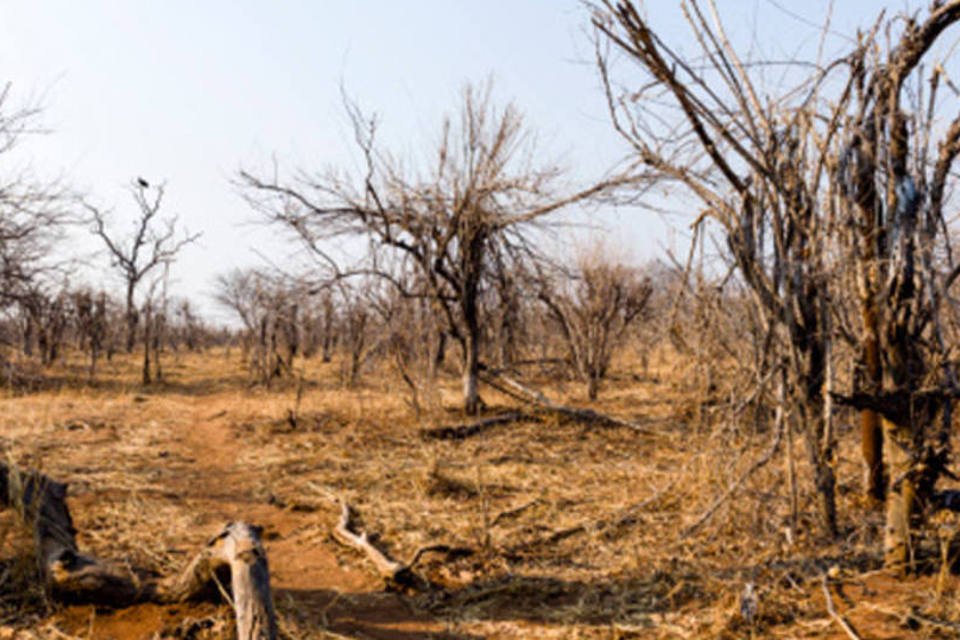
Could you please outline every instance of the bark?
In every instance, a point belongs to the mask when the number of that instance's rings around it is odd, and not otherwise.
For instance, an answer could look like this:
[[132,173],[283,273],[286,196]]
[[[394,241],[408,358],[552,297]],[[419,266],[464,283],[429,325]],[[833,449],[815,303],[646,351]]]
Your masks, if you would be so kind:
[[193,599],[199,594],[208,590],[211,583],[226,584],[223,578],[228,577],[236,619],[238,640],[274,640],[277,636],[276,618],[271,594],[268,563],[260,538],[259,528],[241,522],[230,523],[194,558],[182,573],[160,584],[157,588],[157,599],[163,602],[181,602]]
[[808,350],[809,370],[805,376],[804,391],[805,397],[799,407],[801,417],[807,425],[805,435],[808,452],[814,472],[815,485],[819,495],[821,517],[824,533],[834,539],[838,534],[836,502],[836,484],[834,444],[828,429],[826,399],[827,394],[822,393],[827,371],[826,355],[818,342]]
[[[870,409],[863,409],[860,413],[862,454],[865,467],[865,487],[867,496],[879,504],[884,500],[885,489],[883,459],[883,431],[879,414]],[[881,386],[881,371],[876,310],[871,307],[864,307],[864,343],[865,387],[867,392],[877,392]]]
[[914,505],[916,494],[911,475],[913,463],[911,452],[913,440],[910,427],[885,417],[882,421],[889,480],[886,498],[886,519],[884,539],[884,563],[886,567],[901,570],[907,570],[911,562],[912,553],[910,535],[910,521]]
[[587,391],[588,399],[591,401],[595,401],[598,396],[600,381],[599,376],[591,373],[588,378]]
[[143,343],[144,349],[142,369],[142,385],[150,385],[152,381],[151,370],[151,347],[153,323],[152,316],[152,309],[149,301],[145,307],[146,313],[144,328],[144,339]]
[[136,281],[132,280],[128,280],[126,295],[126,329],[125,344],[127,353],[132,353],[136,342],[136,337],[139,318],[138,312],[135,305],[134,297]]
[[100,604],[121,607],[144,601],[171,603],[208,598],[226,585],[230,587],[239,640],[276,640],[277,630],[269,583],[269,570],[258,528],[244,523],[230,523],[178,574],[158,581],[80,552],[76,540],[76,531],[66,500],[67,486],[35,471],[21,473],[0,462],[0,505],[19,509],[27,525],[33,532],[38,563],[51,594],[64,601]]
[[465,358],[463,368],[463,378],[464,410],[467,415],[477,415],[480,406],[479,393],[479,370],[480,366],[479,355],[479,328],[478,323],[474,323],[475,327],[469,327],[464,346],[465,352]]

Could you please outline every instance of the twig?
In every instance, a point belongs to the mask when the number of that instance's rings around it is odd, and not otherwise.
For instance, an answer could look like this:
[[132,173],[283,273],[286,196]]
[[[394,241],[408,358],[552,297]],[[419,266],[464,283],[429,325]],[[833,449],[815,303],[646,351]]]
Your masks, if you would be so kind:
[[853,627],[843,616],[838,613],[834,605],[829,589],[828,578],[825,572],[821,577],[821,583],[826,603],[827,610],[832,619],[839,625],[851,640],[862,640]]
[[553,532],[549,536],[518,544],[511,548],[507,553],[512,554],[532,548],[555,543],[574,536],[586,533],[590,531],[602,532],[608,529],[626,526],[635,522],[637,512],[656,502],[676,484],[677,480],[675,479],[644,500],[629,506],[621,510],[614,515],[598,520],[585,521],[573,526]]
[[491,526],[497,526],[502,520],[506,520],[517,516],[528,509],[542,502],[542,498],[535,498],[517,507],[499,513],[491,522]]
[[770,461],[778,449],[783,437],[783,420],[777,429],[774,439],[766,453],[752,464],[737,480],[730,484],[724,492],[718,496],[706,511],[694,522],[685,528],[681,534],[681,538],[685,538],[693,533],[711,518],[721,505],[725,503],[750,476]]

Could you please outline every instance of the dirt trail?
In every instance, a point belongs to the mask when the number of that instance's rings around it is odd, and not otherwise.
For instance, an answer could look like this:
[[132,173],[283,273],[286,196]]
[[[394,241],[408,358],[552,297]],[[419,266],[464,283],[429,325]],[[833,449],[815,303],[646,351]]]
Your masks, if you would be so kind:
[[[165,400],[178,402],[182,423],[171,430],[171,436],[156,443],[163,448],[165,459],[183,461],[181,472],[165,475],[157,489],[182,498],[185,508],[194,513],[203,536],[214,534],[223,523],[241,519],[263,527],[276,603],[281,610],[294,610],[306,629],[325,629],[350,637],[375,638],[385,640],[409,640],[413,638],[458,638],[442,632],[442,624],[412,612],[399,596],[382,592],[382,581],[364,568],[360,557],[349,561],[357,567],[344,566],[340,558],[353,552],[338,549],[327,533],[335,525],[336,509],[305,512],[285,509],[265,501],[258,488],[263,482],[262,472],[240,464],[256,445],[237,435],[228,415],[211,415],[202,398],[178,397]],[[68,607],[58,617],[67,629],[83,637],[120,640],[163,637],[163,633],[183,633],[183,619],[202,619],[214,610],[213,606],[197,605],[164,608],[150,604],[117,611],[99,611],[91,607]]]

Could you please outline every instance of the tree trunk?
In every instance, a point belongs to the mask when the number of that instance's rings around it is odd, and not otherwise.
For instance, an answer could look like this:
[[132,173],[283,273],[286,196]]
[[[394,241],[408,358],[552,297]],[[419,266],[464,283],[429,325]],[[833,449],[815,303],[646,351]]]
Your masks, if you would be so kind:
[[146,315],[144,326],[144,338],[143,342],[144,348],[144,352],[142,371],[142,385],[150,385],[152,381],[151,374],[151,351],[152,347],[151,343],[152,337],[152,311],[149,301],[145,307]]
[[23,329],[22,344],[22,351],[25,356],[29,357],[33,355],[33,349],[35,325],[32,319],[28,315]]
[[184,571],[159,585],[157,591],[160,600],[166,602],[181,602],[191,599],[204,590],[225,568],[229,566],[229,581],[235,615],[238,640],[274,640],[277,636],[277,629],[269,579],[269,570],[266,555],[261,542],[259,528],[241,522],[234,522],[229,524],[195,557]]
[[822,525],[824,534],[830,538],[835,538],[838,534],[836,502],[836,478],[833,462],[834,455],[831,447],[824,448],[821,440],[823,436],[823,402],[813,401],[810,405],[810,414],[804,417],[813,424],[808,424],[806,432],[806,440],[808,451],[813,469],[815,485],[819,495]]
[[595,401],[598,396],[600,380],[598,376],[590,374],[588,378],[587,389],[587,393],[589,401]]
[[884,541],[884,563],[886,567],[904,571],[909,568],[912,558],[910,534],[910,524],[915,498],[915,488],[910,476],[913,462],[911,452],[913,439],[911,429],[906,425],[899,425],[887,418],[882,419],[885,452],[887,460],[889,484],[886,497],[886,519]]
[[446,356],[447,332],[443,330],[437,331],[435,349],[433,357],[433,365],[436,370],[439,370],[444,364]]
[[[865,485],[866,495],[878,504],[882,503],[885,493],[883,455],[883,430],[879,415],[871,409],[862,409],[860,413],[862,454],[865,467]],[[881,371],[876,310],[865,306],[863,312],[865,337],[864,348],[865,383],[863,391],[867,393],[877,393],[881,385]]]
[[836,503],[836,483],[834,443],[828,414],[829,408],[826,397],[829,392],[829,345],[828,341],[819,342],[812,339],[806,344],[801,343],[801,361],[805,362],[805,366],[801,366],[802,376],[802,393],[798,408],[800,417],[805,426],[805,439],[809,457],[814,473],[815,486],[819,495],[822,524],[825,535],[832,539],[838,535]]
[[[476,415],[479,410],[479,391],[478,387],[479,371],[479,336],[471,332],[466,335],[465,346],[465,359],[463,369],[464,410],[467,415]],[[478,326],[475,333],[480,334]]]
[[132,353],[136,342],[136,336],[139,318],[138,312],[134,303],[135,283],[131,281],[127,284],[126,301],[126,330],[125,343],[127,353]]

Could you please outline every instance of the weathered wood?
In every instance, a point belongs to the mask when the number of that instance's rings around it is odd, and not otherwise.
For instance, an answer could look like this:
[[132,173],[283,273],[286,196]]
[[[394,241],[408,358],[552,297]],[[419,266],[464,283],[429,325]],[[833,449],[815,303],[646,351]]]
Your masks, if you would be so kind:
[[[198,553],[181,573],[165,579],[141,580],[138,576],[97,558],[80,553],[76,540],[76,532],[66,500],[68,486],[35,471],[22,473],[0,462],[0,506],[18,508],[25,523],[33,532],[38,561],[51,594],[64,601],[92,603],[121,607],[144,601],[171,603],[216,596],[218,589],[230,600],[235,612],[238,640],[276,640],[277,630],[269,583],[269,570],[258,528],[241,522],[230,523]],[[226,585],[230,587],[231,596],[227,596]]]
[[158,584],[156,590],[156,599],[162,602],[181,602],[206,597],[213,586],[225,592],[228,583],[236,619],[238,640],[275,640],[278,633],[269,580],[268,564],[257,527],[241,522],[230,523],[197,554],[182,572]]
[[65,601],[79,601],[120,606],[131,604],[144,598],[146,594],[136,577],[96,558],[80,553],[76,540],[76,532],[66,500],[67,486],[35,471],[23,473],[4,464],[0,464],[0,505],[18,509],[25,524],[33,533],[38,563],[52,595]]
[[322,487],[316,487],[340,506],[341,512],[332,534],[335,540],[364,554],[374,566],[378,574],[384,581],[387,589],[414,592],[421,592],[431,589],[434,585],[415,571],[417,565],[424,556],[430,553],[441,553],[446,554],[447,559],[472,555],[472,549],[441,544],[434,544],[421,547],[413,555],[412,559],[406,563],[395,560],[372,542],[366,532],[357,533],[354,529],[353,520],[354,510],[347,502],[335,496]]
[[[351,523],[353,511],[349,504],[340,500],[341,514],[333,533],[334,538],[343,545],[351,547],[363,553],[373,564],[379,576],[383,578],[388,588],[423,590],[428,586],[427,582],[413,571],[412,566],[393,559],[371,542],[366,532],[357,533],[352,530]],[[418,551],[417,558],[422,554]]]

